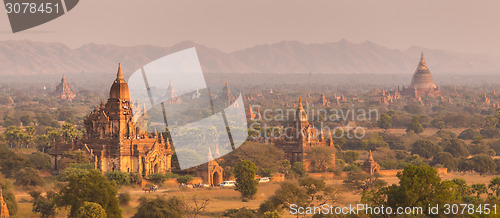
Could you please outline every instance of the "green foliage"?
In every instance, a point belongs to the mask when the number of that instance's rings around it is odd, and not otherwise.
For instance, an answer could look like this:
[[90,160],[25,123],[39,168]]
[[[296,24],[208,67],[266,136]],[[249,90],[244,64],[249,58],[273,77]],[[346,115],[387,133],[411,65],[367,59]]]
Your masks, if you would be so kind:
[[472,169],[477,172],[481,174],[492,174],[496,173],[496,164],[492,157],[487,155],[479,155],[471,158],[473,165]]
[[458,159],[453,157],[454,156],[447,152],[438,152],[434,157],[432,163],[432,165],[435,165],[440,164],[450,170],[455,171],[458,169]]
[[493,191],[493,192],[496,196],[497,198],[500,197],[500,177],[494,177],[490,182],[488,186],[489,189]]
[[455,139],[444,139],[439,143],[445,152],[449,152],[451,154],[455,157],[467,157],[469,154],[465,144],[462,140],[454,138]]
[[288,182],[284,182],[280,184],[280,189],[276,190],[273,196],[270,197],[259,206],[259,212],[262,214],[269,211],[280,211],[283,209],[289,208],[291,204],[295,204],[300,207],[301,206],[303,207],[308,206],[309,197],[304,189],[300,188],[298,185]]
[[273,170],[270,168],[260,168],[258,174],[263,177],[267,177],[271,178],[273,173]]
[[32,210],[34,213],[38,213],[43,218],[51,217],[55,215],[57,212],[56,204],[54,199],[56,195],[54,192],[48,192],[46,193],[46,197],[42,196],[40,192],[34,191],[32,191],[29,193],[33,199],[32,202]]
[[25,187],[30,186],[43,186],[44,183],[43,180],[36,169],[29,167],[22,169],[15,173],[14,177],[16,181],[15,182],[14,184],[17,185]]
[[28,157],[33,166],[34,166],[39,170],[50,170],[51,168],[51,158],[48,154],[40,152],[35,152],[33,153],[28,155]]
[[423,211],[428,211],[428,205],[434,205],[439,204],[441,209],[443,204],[456,202],[461,197],[456,184],[450,181],[446,181],[442,182],[435,169],[428,166],[416,166],[410,165],[396,176],[400,179],[399,184],[395,184],[387,187],[381,188],[379,190],[365,193],[362,198],[362,202],[367,203],[372,206],[379,205],[389,206],[394,208],[399,207],[423,207]]
[[131,196],[129,192],[123,192],[125,193],[120,193],[118,196],[118,198],[120,206],[128,206],[131,199]]
[[390,115],[383,113],[385,114],[382,114],[377,122],[377,126],[382,129],[391,129],[392,127],[392,119]]
[[411,150],[412,154],[417,154],[422,157],[425,158],[430,158],[437,154],[439,151],[440,153],[440,147],[430,141],[424,140],[417,140],[416,142],[412,144],[412,148]]
[[283,160],[279,162],[279,165],[278,172],[283,174],[286,175],[290,172],[291,168],[291,165],[289,161],[287,160]]
[[87,155],[82,151],[66,151],[62,156],[60,161],[58,161],[58,169],[61,170],[67,167],[72,164],[90,164],[91,162],[89,156]]
[[477,197],[478,198],[479,198],[481,194],[486,194],[488,192],[488,188],[487,188],[486,184],[482,183],[476,183],[478,184],[473,184],[471,185],[471,189],[472,193],[475,193]]
[[18,209],[18,207],[15,196],[11,189],[11,185],[6,181],[2,181],[0,177],[0,189],[2,189],[2,195],[9,211],[9,215],[12,216],[16,214]]
[[414,116],[412,119],[412,120],[408,126],[406,132],[413,132],[418,134],[423,132],[424,130],[423,126],[420,124],[420,120],[418,116]]
[[157,185],[162,183],[166,181],[167,179],[172,178],[177,178],[178,176],[179,175],[168,173],[169,174],[156,173],[155,174],[151,174],[146,177],[146,179],[152,182]]
[[315,179],[311,177],[307,177],[299,180],[299,185],[305,189],[306,193],[310,198],[310,202],[314,201],[315,199],[323,197],[320,195],[318,195],[318,193],[324,190],[326,185],[325,180]]
[[347,177],[343,182],[344,185],[353,190],[358,191],[364,191],[362,192],[372,189],[379,188],[386,185],[386,181],[379,179],[379,176],[375,175],[371,175],[361,170],[352,170],[347,173]]
[[259,169],[266,168],[273,169],[273,171],[279,171],[280,162],[283,160],[284,154],[282,150],[278,149],[274,146],[268,144],[264,144],[255,142],[251,142],[247,141],[233,152],[229,153],[220,164],[222,167],[231,166],[235,166],[239,160],[248,160],[254,163]]
[[179,218],[183,217],[184,213],[185,213],[186,207],[185,203],[176,197],[173,197],[168,200],[161,196],[157,196],[157,198],[153,199],[142,198],[138,200],[140,203],[137,209],[137,211],[133,218],[147,218],[156,217],[161,218],[159,217]]
[[193,179],[193,176],[191,175],[182,175],[184,176],[180,176],[177,178],[177,182],[182,184],[182,183],[186,184],[190,183]]
[[75,176],[88,173],[95,168],[94,167],[92,164],[79,164],[73,163],[75,164],[71,164],[63,170],[62,171],[58,176],[57,179],[60,181],[68,181],[69,177],[71,176]]
[[76,217],[79,218],[107,218],[106,213],[102,206],[99,204],[92,202],[84,202],[83,204],[78,210],[76,214]]
[[109,171],[111,172],[106,172],[105,175],[108,180],[113,182],[119,186],[126,185],[130,184],[130,179],[129,174],[119,171]]
[[359,153],[355,151],[349,151],[351,150],[343,152],[341,151],[337,152],[337,158],[344,160],[346,163],[350,163],[354,162],[359,159]]
[[293,172],[300,177],[302,177],[306,175],[306,171],[305,166],[303,162],[298,162],[298,161],[294,163],[291,169],[292,171]]
[[461,132],[458,136],[459,139],[468,140],[472,140],[476,138],[477,137],[481,137],[482,139],[482,135],[476,130],[472,129],[469,128]]
[[480,132],[481,136],[487,139],[492,138],[496,138],[500,136],[500,132],[498,128],[484,128],[480,130]]
[[244,208],[236,209],[227,209],[224,214],[225,217],[236,218],[254,218],[259,217],[259,214],[254,210],[243,207]]
[[64,207],[69,206],[70,208],[70,216],[76,216],[80,207],[84,206],[84,202],[94,202],[100,204],[106,212],[108,218],[121,217],[121,211],[119,207],[119,203],[117,197],[117,189],[114,183],[109,181],[97,170],[89,170],[88,172],[77,174],[72,174],[68,176],[67,181],[68,181],[67,185],[60,188],[60,195],[56,200],[58,206]]
[[255,180],[255,176],[258,170],[257,166],[250,161],[246,160],[242,160],[234,167],[233,171],[236,178],[236,190],[241,193],[243,199],[247,199],[253,197],[256,193],[258,189],[258,181]]
[[310,161],[310,170],[314,172],[324,172],[330,167],[333,165],[334,154],[335,150],[333,148],[327,147],[317,146],[319,147],[311,147],[313,148],[307,150],[306,153],[307,156]]
[[133,172],[132,171],[129,175],[130,180],[130,184],[135,185],[141,185],[143,179],[141,174]]

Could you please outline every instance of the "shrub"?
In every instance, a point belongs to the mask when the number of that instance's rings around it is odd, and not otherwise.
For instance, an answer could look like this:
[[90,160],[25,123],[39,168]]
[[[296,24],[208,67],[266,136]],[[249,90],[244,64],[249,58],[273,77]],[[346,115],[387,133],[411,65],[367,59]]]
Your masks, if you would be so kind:
[[122,206],[128,206],[131,199],[131,196],[129,192],[123,192],[125,193],[120,193],[118,197],[119,203]]
[[186,184],[192,181],[193,180],[193,176],[189,175],[182,175],[184,176],[179,176],[177,179],[178,183],[181,183],[182,185],[182,183]]
[[106,178],[110,181],[116,182],[115,183],[119,186],[126,185],[130,184],[130,178],[128,174],[124,172],[116,171],[113,171],[105,173]]

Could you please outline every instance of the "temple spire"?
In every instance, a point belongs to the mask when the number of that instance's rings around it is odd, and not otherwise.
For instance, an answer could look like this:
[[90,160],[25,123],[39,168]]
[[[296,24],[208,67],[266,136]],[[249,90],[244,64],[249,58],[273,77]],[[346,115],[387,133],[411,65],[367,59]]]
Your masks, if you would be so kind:
[[421,57],[419,62],[418,69],[428,69],[428,67],[427,67],[423,51],[421,53]]
[[124,79],[121,67],[121,63],[119,63],[117,75],[117,78],[115,79],[120,80],[124,80]]
[[299,100],[299,108],[303,108],[301,97],[300,95]]
[[374,161],[371,150],[369,150],[369,152],[368,161],[373,162],[374,162]]

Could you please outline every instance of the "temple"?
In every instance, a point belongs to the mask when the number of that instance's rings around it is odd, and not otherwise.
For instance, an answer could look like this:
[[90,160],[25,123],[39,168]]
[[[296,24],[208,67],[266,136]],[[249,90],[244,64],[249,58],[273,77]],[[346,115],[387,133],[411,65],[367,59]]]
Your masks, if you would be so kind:
[[3,192],[1,188],[0,190],[0,218],[4,218],[9,217],[9,211],[7,205],[4,200],[3,197]]
[[369,155],[367,159],[362,166],[362,169],[366,172],[371,175],[377,174],[380,170],[380,165],[376,162],[374,161],[371,150],[369,151]]
[[432,75],[429,69],[426,64],[423,52],[422,51],[420,60],[416,70],[412,78],[411,83],[409,87],[405,88],[401,91],[402,96],[410,98],[418,99],[422,97],[428,97],[426,96],[432,97],[441,96],[441,91],[438,86],[435,85]]
[[57,85],[55,90],[53,91],[55,92],[50,93],[50,95],[56,97],[61,100],[67,100],[72,101],[76,96],[76,95],[71,89],[69,85],[68,86],[64,73],[63,75],[60,84]]
[[[300,97],[298,104],[298,106],[295,112],[295,119],[291,122],[290,122],[284,139],[278,139],[274,142],[276,147],[284,151],[286,159],[288,159],[292,165],[296,162],[303,162],[306,167],[306,170],[310,170],[310,165],[313,160],[309,160],[306,153],[311,148],[320,146],[335,149],[334,146],[331,134],[328,134],[328,139],[326,139],[322,129],[318,131],[313,125],[309,123],[307,114],[303,107],[302,101]],[[335,165],[335,152],[333,152],[333,160],[331,164]]]
[[[96,169],[106,172],[110,171],[135,172],[145,176],[156,173],[165,173],[171,171],[171,159],[172,153],[171,146],[168,140],[163,139],[162,135],[155,132],[151,134],[138,127],[134,121],[134,114],[132,108],[128,84],[123,77],[121,66],[120,64],[118,68],[117,76],[110,89],[109,98],[105,104],[102,100],[99,107],[96,106],[92,112],[85,118],[84,123],[86,131],[84,137],[70,144],[66,143],[56,143],[50,154],[55,157],[55,165],[56,171],[58,158],[65,152],[71,150],[82,150],[88,153],[94,163]],[[146,117],[146,109],[142,117]]]

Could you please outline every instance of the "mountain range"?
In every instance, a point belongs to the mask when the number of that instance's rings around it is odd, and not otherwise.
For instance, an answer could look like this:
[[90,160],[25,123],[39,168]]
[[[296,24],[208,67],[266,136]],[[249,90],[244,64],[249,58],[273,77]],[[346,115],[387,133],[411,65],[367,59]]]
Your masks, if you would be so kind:
[[478,54],[468,54],[436,49],[431,49],[414,46],[404,50],[387,48],[368,41],[357,44],[344,39],[338,42],[328,43],[306,44],[296,41],[283,41],[278,43],[260,45],[228,53],[189,41],[185,41],[169,47],[150,46],[150,45],[126,47],[113,45],[105,45],[89,44],[73,49],[59,43],[53,43],[26,41],[0,41],[0,75],[51,75],[64,73],[68,74],[85,72],[96,73],[115,73],[117,65],[121,61],[125,74],[132,73],[143,65],[163,56],[191,47],[196,47],[204,73],[267,73],[286,74],[290,73],[355,74],[412,74],[417,66],[420,56],[420,51],[424,52],[428,66],[433,74],[491,74],[500,72],[500,57]]

